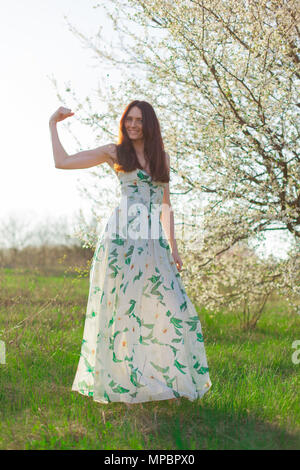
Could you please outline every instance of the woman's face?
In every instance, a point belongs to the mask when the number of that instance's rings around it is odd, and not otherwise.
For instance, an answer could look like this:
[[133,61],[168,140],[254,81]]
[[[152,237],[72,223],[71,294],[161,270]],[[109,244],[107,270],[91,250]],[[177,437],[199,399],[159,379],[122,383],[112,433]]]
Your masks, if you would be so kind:
[[142,123],[142,113],[140,109],[136,106],[135,106],[130,109],[130,110],[125,119],[125,123],[124,124],[127,132],[130,139],[135,140],[137,140],[143,138]]

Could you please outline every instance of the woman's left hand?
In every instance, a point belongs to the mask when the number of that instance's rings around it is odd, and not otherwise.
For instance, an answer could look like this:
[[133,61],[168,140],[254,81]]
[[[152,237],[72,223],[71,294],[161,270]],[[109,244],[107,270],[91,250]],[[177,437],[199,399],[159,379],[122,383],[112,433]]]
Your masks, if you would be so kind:
[[179,272],[180,271],[181,271],[183,263],[181,259],[177,250],[174,250],[172,253],[173,258]]

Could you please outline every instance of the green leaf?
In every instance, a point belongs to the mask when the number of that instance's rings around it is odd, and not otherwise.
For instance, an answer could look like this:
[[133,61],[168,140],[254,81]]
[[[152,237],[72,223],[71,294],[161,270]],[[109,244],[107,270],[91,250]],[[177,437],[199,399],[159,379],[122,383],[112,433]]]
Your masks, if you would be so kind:
[[201,367],[201,368],[197,370],[198,374],[199,374],[203,375],[209,371],[209,368],[207,367]]
[[140,344],[144,345],[148,345],[150,344],[143,341],[143,337],[141,336],[140,335],[139,340]]
[[150,279],[149,277],[148,280],[149,280],[153,283],[155,283],[159,280],[160,276],[160,275],[158,276],[152,275]]
[[170,250],[170,249],[169,245],[167,241],[163,241],[165,240],[161,237],[159,237],[159,242],[160,246],[161,246],[166,249],[169,250]]
[[179,328],[183,328],[181,324],[182,322],[182,320],[174,317],[171,317],[173,318],[169,321],[176,327]]
[[123,292],[125,295],[125,292],[129,283],[129,282],[128,280],[124,287]]
[[195,331],[197,326],[197,323],[193,321],[186,321],[187,324],[191,327],[189,331]]
[[133,278],[133,283],[135,280],[139,280],[140,279],[142,274],[143,274],[143,270],[142,272],[139,268],[139,274],[137,275]]
[[139,384],[137,381],[137,375],[136,370],[133,370],[130,376],[130,380],[133,385],[139,388],[142,387],[146,386],[142,384]]
[[173,382],[176,378],[176,376],[171,379],[166,375],[162,376],[165,378],[167,386],[171,388],[173,387]]
[[114,239],[113,238],[112,243],[114,243],[120,246],[123,245],[124,245],[124,239],[121,239],[116,233],[116,237],[118,237]]
[[167,373],[169,371],[170,367],[168,366],[164,368],[161,367],[155,364],[151,361],[150,360],[151,365],[157,370],[160,372],[165,373]]
[[197,341],[202,342],[204,341],[203,336],[201,333],[197,333],[196,335],[197,337]]
[[165,343],[162,343],[157,340],[157,338],[153,338],[152,340],[151,338],[151,342],[154,344],[165,345]]
[[143,339],[143,340],[147,340],[152,338],[153,336],[153,332],[152,330],[148,336],[144,336]]
[[187,373],[183,371],[182,368],[184,368],[188,367],[180,363],[176,360],[175,359],[174,364],[181,373],[185,374]]
[[108,328],[109,327],[113,324],[115,320],[116,312],[114,311],[113,315],[108,324]]
[[122,362],[123,362],[123,361],[116,358],[115,352],[113,352],[113,361],[116,363],[120,362],[118,363]]
[[80,381],[82,382],[78,382],[78,387],[81,389],[88,389],[88,385],[87,385],[86,381]]
[[178,336],[182,336],[182,332],[176,328],[175,327],[175,332]]
[[86,371],[92,373],[94,372],[94,367],[90,365],[90,363],[86,360],[88,359],[84,358],[84,362],[87,369]]
[[117,385],[119,386],[114,389],[113,390],[112,388],[113,392],[118,393],[125,393],[129,392],[129,389],[127,389],[119,385]]
[[177,352],[178,351],[180,350],[178,348],[177,350],[174,346],[170,345],[169,345],[172,350],[174,354],[175,357]]
[[132,299],[130,299],[129,303],[131,304],[130,308],[125,312],[125,315],[129,315],[134,309],[135,308],[136,300]]
[[150,176],[145,174],[139,170],[137,173],[137,176],[142,180],[148,180],[146,179],[150,178]]
[[146,324],[142,323],[142,326],[149,329],[153,329],[154,325],[155,324]]

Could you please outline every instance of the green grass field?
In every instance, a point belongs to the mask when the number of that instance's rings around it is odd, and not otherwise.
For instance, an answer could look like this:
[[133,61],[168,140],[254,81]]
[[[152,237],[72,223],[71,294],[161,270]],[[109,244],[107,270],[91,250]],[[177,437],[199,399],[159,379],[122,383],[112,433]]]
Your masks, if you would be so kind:
[[191,402],[183,398],[176,402],[160,401],[127,406],[121,403],[100,404],[71,390],[79,358],[90,279],[63,274],[48,275],[22,270],[0,269],[0,339],[6,343],[6,363],[0,365],[0,449],[101,449],[112,450],[147,449],[154,450],[187,449],[300,449],[299,364],[292,364],[293,341],[300,340],[300,316],[288,313],[286,306],[278,301],[270,301],[255,330],[250,332],[240,330],[237,316],[232,314],[214,313],[198,308],[203,331],[212,387],[200,401]]

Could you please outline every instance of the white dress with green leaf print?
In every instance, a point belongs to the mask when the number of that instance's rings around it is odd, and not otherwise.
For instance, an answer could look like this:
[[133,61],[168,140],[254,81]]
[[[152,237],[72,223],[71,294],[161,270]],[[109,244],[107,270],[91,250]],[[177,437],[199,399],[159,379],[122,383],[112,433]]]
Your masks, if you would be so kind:
[[115,208],[98,240],[91,266],[89,292],[80,358],[72,389],[101,403],[120,402],[135,403],[185,397],[192,401],[203,396],[211,386],[200,320],[194,307],[186,293],[159,218],[161,211],[165,183],[155,182],[145,170],[136,169],[130,172],[117,172],[122,194],[119,205]]

